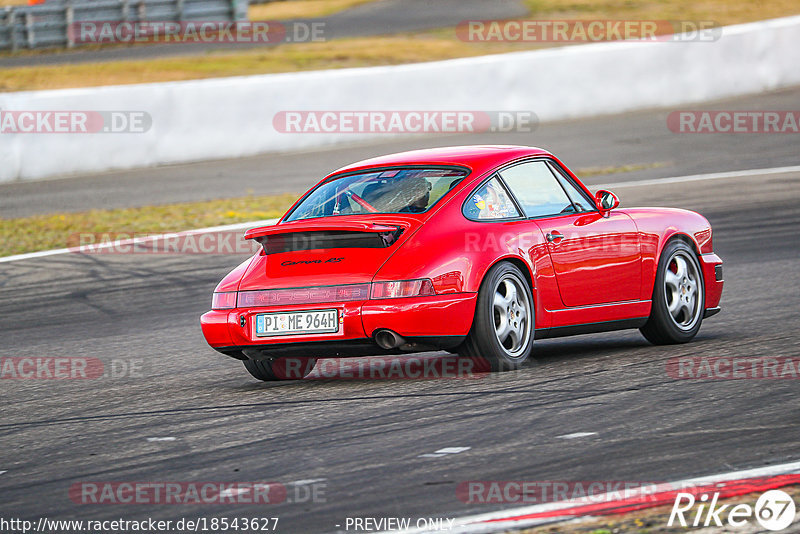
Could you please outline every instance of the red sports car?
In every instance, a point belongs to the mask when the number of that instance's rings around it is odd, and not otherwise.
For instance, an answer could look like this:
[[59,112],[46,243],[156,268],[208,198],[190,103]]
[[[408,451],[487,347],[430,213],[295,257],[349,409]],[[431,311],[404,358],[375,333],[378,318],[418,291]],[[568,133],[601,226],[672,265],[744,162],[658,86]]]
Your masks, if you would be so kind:
[[713,252],[711,227],[704,217],[688,210],[660,208],[618,208],[619,199],[607,190],[592,194],[560,160],[543,149],[517,146],[465,146],[413,151],[365,160],[332,172],[298,200],[276,225],[250,229],[244,236],[261,244],[259,252],[229,273],[215,288],[211,311],[201,316],[202,330],[209,344],[219,352],[241,360],[252,375],[261,380],[276,380],[286,376],[275,370],[282,357],[346,357],[442,349],[490,362],[492,370],[516,369],[531,356],[535,339],[637,327],[652,344],[686,343],[696,335],[703,319],[718,312],[723,283],[721,259]]

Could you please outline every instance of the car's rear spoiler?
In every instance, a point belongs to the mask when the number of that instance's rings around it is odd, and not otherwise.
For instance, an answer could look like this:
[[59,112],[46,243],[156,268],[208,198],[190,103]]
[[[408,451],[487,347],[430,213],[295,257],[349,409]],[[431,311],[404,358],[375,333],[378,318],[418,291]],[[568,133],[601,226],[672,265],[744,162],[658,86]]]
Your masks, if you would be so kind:
[[258,240],[258,238],[300,232],[357,232],[372,233],[395,232],[398,228],[407,229],[409,225],[403,222],[390,225],[356,221],[330,222],[314,221],[298,221],[287,223],[260,227],[247,230],[244,235],[244,239],[253,239]]
[[335,248],[385,248],[391,246],[410,225],[404,222],[388,224],[354,221],[333,222],[329,221],[311,221],[305,220],[271,226],[266,226],[247,230],[244,237],[259,242],[263,247],[266,254],[307,250]]

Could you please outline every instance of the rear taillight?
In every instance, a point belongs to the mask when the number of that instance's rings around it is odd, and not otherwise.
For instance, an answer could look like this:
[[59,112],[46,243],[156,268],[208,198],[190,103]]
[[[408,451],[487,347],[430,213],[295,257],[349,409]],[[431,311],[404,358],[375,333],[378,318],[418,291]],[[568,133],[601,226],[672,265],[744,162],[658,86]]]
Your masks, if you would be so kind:
[[365,300],[369,298],[370,283],[363,284],[355,284],[288,289],[245,291],[239,292],[238,307],[252,307],[339,302]]
[[212,299],[212,309],[215,310],[231,309],[236,307],[237,293],[235,292],[214,292]]
[[371,299],[377,299],[409,297],[436,295],[431,279],[420,279],[414,280],[383,282],[376,282],[372,284],[372,288]]
[[238,292],[227,292],[213,293],[212,309],[219,310],[237,308],[245,308],[313,304],[331,303],[393,298],[427,296],[436,295],[431,279],[426,279],[355,284],[286,289],[244,291]]

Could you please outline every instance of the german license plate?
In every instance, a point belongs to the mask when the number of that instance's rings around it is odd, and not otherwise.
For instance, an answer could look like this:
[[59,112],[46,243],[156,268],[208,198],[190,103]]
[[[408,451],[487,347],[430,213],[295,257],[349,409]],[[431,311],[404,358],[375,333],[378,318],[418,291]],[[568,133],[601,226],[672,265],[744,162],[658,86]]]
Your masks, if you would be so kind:
[[334,309],[323,310],[256,314],[256,335],[260,337],[282,335],[326,333],[335,333],[339,331],[338,311]]

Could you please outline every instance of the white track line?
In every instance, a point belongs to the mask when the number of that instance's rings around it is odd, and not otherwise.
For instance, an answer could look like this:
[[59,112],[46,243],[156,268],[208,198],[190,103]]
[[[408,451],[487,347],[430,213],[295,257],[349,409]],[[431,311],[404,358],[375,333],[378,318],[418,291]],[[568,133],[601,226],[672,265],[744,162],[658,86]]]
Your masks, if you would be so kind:
[[432,453],[421,454],[417,457],[432,458],[441,457],[443,456],[461,453],[471,449],[471,447],[448,447],[437,450]]
[[[216,232],[248,229],[253,227],[271,225],[276,223],[278,219],[270,219],[268,220],[256,221],[189,230],[181,232],[169,233],[138,237],[131,239],[126,239],[92,245],[92,251],[97,250],[134,244],[150,242],[178,237]],[[10,256],[0,257],[0,263],[18,261],[43,257],[72,253],[81,253],[72,248],[57,249]]]
[[800,172],[800,166],[788,166],[786,167],[780,167],[761,169],[755,169],[705,174],[692,175],[645,180],[620,182],[608,184],[590,185],[589,187],[593,189],[614,188],[640,186],[658,185],[696,181],[701,181],[736,178],[743,177]]
[[316,478],[314,479],[306,479],[288,482],[287,485],[299,486],[303,486],[323,482],[327,480],[326,478]]
[[226,488],[218,494],[220,498],[224,498],[222,497],[228,498],[235,497],[241,494],[247,493],[251,491],[251,488],[247,487],[242,488]]
[[[575,501],[570,500],[505,509],[500,511],[455,518],[453,529],[449,530],[449,534],[472,534],[488,532],[504,532],[509,529],[516,529],[535,524],[542,524],[548,522],[553,522],[555,518],[537,519],[514,521],[497,521],[508,518],[557,510],[575,506]],[[729,472],[715,475],[671,482],[663,485],[672,489],[676,488],[708,485],[725,481],[774,476],[784,474],[791,474],[800,472],[800,461],[745,470]],[[593,496],[599,502],[612,502],[618,499],[609,494]],[[429,531],[422,529],[410,529],[401,532],[405,534],[421,534]],[[487,521],[494,521],[490,524],[486,524]]]
[[556,436],[556,438],[562,439],[566,439],[568,440],[597,435],[597,432],[578,432],[564,435]]
[[[642,186],[647,186],[696,181],[736,178],[742,177],[800,172],[800,166],[780,167],[693,175],[646,180],[621,182],[597,185],[587,184],[592,190]],[[206,233],[214,231],[237,230],[263,225],[274,224],[278,219],[249,222],[229,225],[197,229],[184,232],[157,235],[108,243],[107,247],[117,246],[152,241],[180,236]],[[70,253],[75,251],[68,248],[63,248],[10,256],[0,257],[0,263],[19,261]],[[97,245],[94,249],[107,248],[102,245]]]

